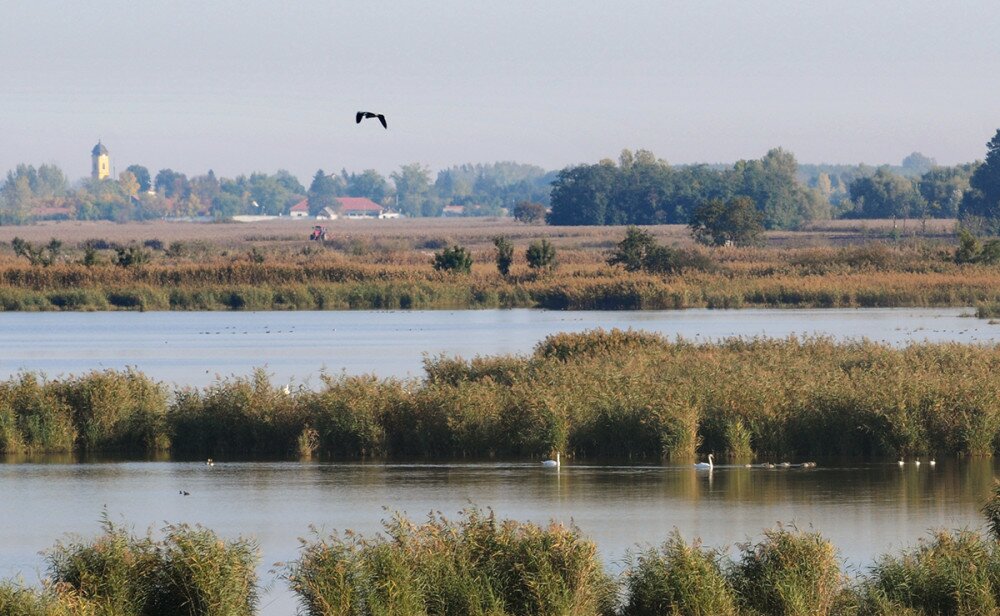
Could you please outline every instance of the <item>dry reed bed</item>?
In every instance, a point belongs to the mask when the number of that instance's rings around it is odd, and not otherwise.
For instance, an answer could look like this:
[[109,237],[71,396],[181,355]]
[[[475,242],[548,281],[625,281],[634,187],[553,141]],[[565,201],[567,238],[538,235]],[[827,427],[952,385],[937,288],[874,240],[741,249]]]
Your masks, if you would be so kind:
[[369,252],[351,255],[307,245],[297,253],[278,250],[224,255],[210,246],[168,247],[167,251],[150,251],[150,262],[129,268],[111,265],[108,257],[100,257],[101,264],[85,266],[75,257],[48,267],[32,266],[10,255],[0,257],[0,310],[219,310],[538,307],[556,309],[646,309],[772,307],[867,307],[968,306],[1000,302],[1000,267],[955,264],[952,248],[937,244],[916,244],[891,247],[878,243],[859,246],[786,249],[760,248],[701,250],[704,266],[665,276],[606,266],[607,250],[568,249],[556,257],[561,263],[556,273],[534,272],[517,261],[509,278],[498,275],[489,248],[473,253],[478,260],[469,276],[435,271],[430,265],[432,251]]

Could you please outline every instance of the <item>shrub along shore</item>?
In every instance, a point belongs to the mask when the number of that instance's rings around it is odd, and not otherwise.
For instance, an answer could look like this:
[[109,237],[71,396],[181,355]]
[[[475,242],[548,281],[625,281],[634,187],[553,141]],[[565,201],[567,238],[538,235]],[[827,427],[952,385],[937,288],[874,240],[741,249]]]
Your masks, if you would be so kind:
[[0,382],[0,454],[71,452],[151,455],[160,452],[186,457],[315,456],[337,458],[535,458],[561,452],[563,456],[686,460],[701,452],[738,459],[797,460],[839,456],[881,458],[902,455],[993,455],[1000,443],[1000,347],[943,343],[916,343],[901,349],[866,341],[838,342],[825,338],[735,339],[714,343],[694,343],[645,333],[600,330],[549,336],[527,356],[426,359],[424,379],[404,381],[363,376],[324,377],[319,389],[276,387],[261,369],[248,377],[225,379],[205,388],[169,389],[135,370],[94,372],[51,380],[26,372]]
[[[470,508],[457,521],[433,514],[422,524],[397,515],[385,523],[384,534],[366,537],[350,533],[303,540],[299,559],[277,568],[308,616],[604,616],[713,615],[866,616],[964,614],[995,614],[1000,608],[1000,487],[983,509],[990,529],[988,535],[969,530],[936,532],[929,538],[897,555],[883,555],[863,574],[850,578],[841,568],[836,548],[819,533],[781,526],[764,532],[759,540],[740,545],[736,558],[685,540],[675,531],[659,547],[633,550],[621,575],[608,575],[594,545],[577,527],[551,523],[547,526],[497,519],[492,513]],[[256,565],[260,555],[253,539],[222,540],[208,529],[183,525],[164,528],[162,539],[135,535],[104,520],[104,533],[94,540],[59,543],[47,553],[50,576],[38,590],[13,582],[0,582],[0,616],[126,615],[251,616],[259,601]]]

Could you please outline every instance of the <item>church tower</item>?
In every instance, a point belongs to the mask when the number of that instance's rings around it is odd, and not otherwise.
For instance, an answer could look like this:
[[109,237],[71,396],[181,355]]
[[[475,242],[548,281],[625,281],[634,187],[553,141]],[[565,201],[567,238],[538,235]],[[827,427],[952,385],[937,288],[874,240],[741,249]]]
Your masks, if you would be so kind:
[[110,175],[110,161],[107,148],[100,142],[92,149],[92,178],[98,180],[107,179]]

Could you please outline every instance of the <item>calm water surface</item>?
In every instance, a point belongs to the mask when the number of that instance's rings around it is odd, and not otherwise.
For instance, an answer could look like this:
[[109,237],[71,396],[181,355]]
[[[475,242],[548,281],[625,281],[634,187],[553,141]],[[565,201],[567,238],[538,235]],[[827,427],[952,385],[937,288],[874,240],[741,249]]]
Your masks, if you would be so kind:
[[[565,464],[560,470],[544,469],[536,463],[425,464],[219,463],[210,468],[203,463],[179,462],[0,464],[0,550],[0,578],[21,574],[32,582],[45,564],[39,553],[68,531],[96,535],[102,508],[106,507],[113,520],[128,522],[142,532],[150,525],[161,527],[164,521],[202,523],[226,536],[255,535],[263,548],[262,581],[272,581],[271,564],[296,558],[299,538],[314,524],[328,531],[350,529],[368,533],[378,531],[387,507],[421,520],[432,509],[453,515],[470,503],[492,507],[501,516],[543,523],[551,519],[575,523],[598,544],[605,563],[616,571],[626,550],[635,544],[660,543],[675,526],[688,538],[699,535],[710,545],[719,546],[745,540],[780,521],[818,530],[837,544],[849,567],[864,567],[879,553],[915,543],[931,528],[980,527],[979,506],[989,492],[995,467],[992,461],[977,460],[960,462],[939,461],[936,467],[888,464],[808,469],[750,469],[721,467],[710,473],[684,466],[600,466]],[[262,614],[293,614],[295,600],[282,582],[276,582],[264,598]],[[177,493],[182,489],[192,493],[186,498]]]
[[320,372],[374,373],[380,376],[421,376],[423,354],[471,356],[528,352],[547,334],[596,328],[634,328],[697,340],[742,336],[826,335],[841,338],[868,338],[897,345],[918,341],[999,342],[1000,326],[967,316],[972,309],[927,309],[738,310],[632,311],[612,312],[558,312],[535,310],[432,311],[200,312],[0,313],[0,379],[22,370],[42,371],[51,376],[133,365],[155,379],[182,385],[205,386],[221,376],[246,375],[255,367],[265,367],[278,382],[317,383]]
[[[274,580],[268,570],[274,562],[295,558],[298,542],[312,524],[328,530],[377,531],[388,507],[421,518],[433,509],[453,515],[470,503],[494,508],[501,516],[544,523],[550,519],[576,522],[598,545],[609,568],[616,571],[626,550],[638,543],[660,543],[675,526],[687,537],[701,536],[712,546],[731,545],[781,521],[815,528],[837,543],[849,567],[864,567],[877,554],[914,543],[932,527],[980,526],[979,508],[988,493],[995,470],[993,461],[939,461],[935,468],[881,464],[805,469],[718,468],[710,474],[685,466],[629,466],[570,464],[555,472],[533,463],[427,464],[218,463],[142,462],[76,463],[58,458],[42,463],[0,463],[0,578],[20,574],[34,582],[45,565],[39,553],[66,532],[96,535],[102,510],[142,531],[169,522],[202,523],[228,537],[254,535],[263,548],[262,582]],[[460,355],[526,353],[547,334],[604,327],[634,328],[697,340],[742,336],[828,335],[841,339],[865,337],[899,346],[916,341],[1000,342],[1000,327],[967,316],[971,309],[889,309],[881,310],[791,310],[596,312],[503,311],[187,313],[0,313],[0,379],[23,370],[45,371],[49,376],[131,366],[170,384],[205,386],[220,376],[246,375],[261,365],[279,382],[317,384],[321,371],[420,377],[423,354]],[[293,614],[295,600],[279,581],[264,595],[262,615]]]

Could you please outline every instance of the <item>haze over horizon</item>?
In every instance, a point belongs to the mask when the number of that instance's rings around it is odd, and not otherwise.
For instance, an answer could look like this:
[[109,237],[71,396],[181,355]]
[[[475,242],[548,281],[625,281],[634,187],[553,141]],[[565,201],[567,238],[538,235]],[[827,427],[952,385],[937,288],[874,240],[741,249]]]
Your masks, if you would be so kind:
[[[777,145],[793,152],[800,163],[896,163],[915,150],[949,165],[981,159],[1000,122],[996,111],[1000,58],[1000,10],[982,0],[956,6],[935,2],[847,2],[818,6],[797,2],[625,2],[610,6],[561,0],[539,3],[516,0],[496,5],[448,0],[425,6],[401,2],[341,3],[306,1],[283,6],[259,0],[192,3],[97,0],[79,5],[45,0],[7,5],[0,29],[0,54],[7,60],[0,103],[0,174],[20,163],[56,163],[73,179],[89,174],[89,151],[100,138],[108,147],[118,172],[133,163],[198,175],[210,169],[223,176],[285,168],[306,182],[317,168],[389,171],[416,161],[438,169],[461,163],[512,160],[554,169],[615,156],[624,148],[644,148],[675,164],[757,158]],[[389,131],[373,123],[354,124],[353,113],[362,109],[386,113]]]

